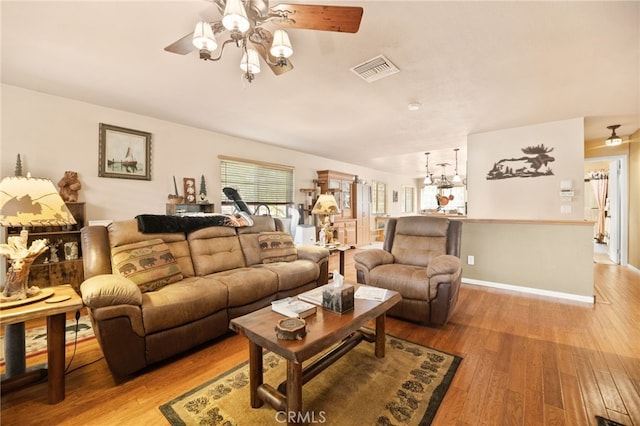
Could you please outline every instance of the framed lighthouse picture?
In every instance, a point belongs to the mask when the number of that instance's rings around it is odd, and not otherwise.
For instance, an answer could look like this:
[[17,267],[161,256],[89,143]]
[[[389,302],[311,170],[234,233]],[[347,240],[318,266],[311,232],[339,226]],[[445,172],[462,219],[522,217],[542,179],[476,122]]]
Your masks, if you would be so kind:
[[151,133],[100,123],[99,128],[99,177],[119,178],[143,180],[151,180]]

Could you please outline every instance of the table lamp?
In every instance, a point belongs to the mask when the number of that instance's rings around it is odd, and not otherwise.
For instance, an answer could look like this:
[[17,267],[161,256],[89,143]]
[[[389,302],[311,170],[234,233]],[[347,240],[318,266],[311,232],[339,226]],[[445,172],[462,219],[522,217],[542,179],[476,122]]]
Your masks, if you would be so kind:
[[321,229],[323,229],[327,238],[327,243],[331,242],[333,238],[333,234],[331,231],[331,223],[330,216],[341,213],[335,198],[332,194],[321,194],[314,205],[311,213],[323,217],[320,223]]
[[52,181],[48,179],[19,176],[4,177],[0,184],[0,224],[5,227],[24,227],[19,236],[8,236],[6,244],[0,244],[0,254],[8,258],[10,265],[0,299],[0,303],[23,300],[27,303],[29,298],[38,295],[41,290],[37,287],[28,287],[28,279],[30,266],[40,254],[47,250],[47,240],[43,239],[35,240],[28,248],[28,232],[26,227],[37,227],[64,226],[76,224],[75,219],[60,196]]

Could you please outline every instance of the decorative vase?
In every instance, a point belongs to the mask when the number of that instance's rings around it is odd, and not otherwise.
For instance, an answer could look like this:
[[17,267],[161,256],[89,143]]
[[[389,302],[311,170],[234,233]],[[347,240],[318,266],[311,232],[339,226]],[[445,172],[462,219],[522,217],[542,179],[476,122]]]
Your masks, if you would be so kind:
[[77,260],[78,258],[78,243],[76,242],[66,242],[68,243],[64,243],[64,250],[65,260]]

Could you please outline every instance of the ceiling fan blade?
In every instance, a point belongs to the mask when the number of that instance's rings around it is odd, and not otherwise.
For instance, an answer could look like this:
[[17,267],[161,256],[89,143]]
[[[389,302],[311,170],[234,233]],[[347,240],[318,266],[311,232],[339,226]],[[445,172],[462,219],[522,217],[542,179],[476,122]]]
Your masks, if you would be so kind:
[[359,29],[363,13],[363,8],[359,7],[343,6],[330,6],[297,4],[279,4],[271,8],[272,14],[279,16],[284,15],[290,19],[281,21],[275,20],[274,23],[284,28],[294,28],[341,32],[356,33]]
[[191,32],[180,39],[169,45],[164,48],[164,50],[173,53],[184,55],[189,53],[195,49],[195,47],[192,42],[193,32]]

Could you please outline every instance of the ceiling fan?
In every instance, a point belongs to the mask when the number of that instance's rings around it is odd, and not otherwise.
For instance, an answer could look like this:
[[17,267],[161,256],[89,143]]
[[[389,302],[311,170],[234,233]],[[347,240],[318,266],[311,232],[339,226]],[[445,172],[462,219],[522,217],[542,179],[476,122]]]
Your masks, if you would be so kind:
[[[260,70],[258,55],[265,61],[276,75],[280,75],[294,68],[289,59],[293,51],[286,29],[290,28],[353,33],[358,31],[363,13],[362,7],[340,6],[331,6],[283,3],[270,7],[269,0],[211,0],[220,11],[222,18],[218,21],[197,23],[194,31],[164,48],[168,52],[184,55],[197,49],[201,60],[216,61],[221,59],[225,47],[230,43],[243,50],[243,57],[240,65],[245,79],[250,82]],[[224,32],[228,32],[228,37],[220,46],[215,36]],[[272,33],[262,25],[272,23],[278,28]],[[212,55],[219,45],[219,52],[217,56]]]

